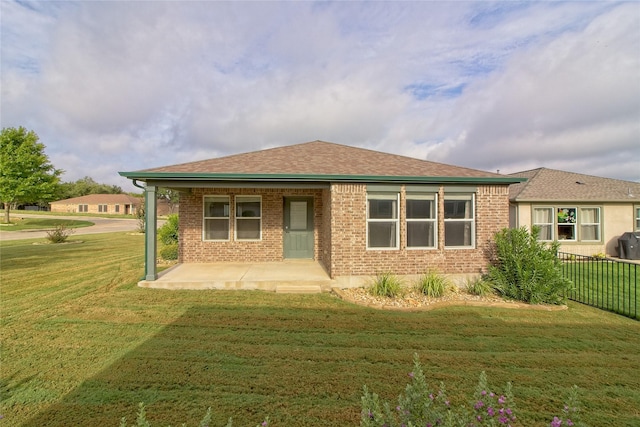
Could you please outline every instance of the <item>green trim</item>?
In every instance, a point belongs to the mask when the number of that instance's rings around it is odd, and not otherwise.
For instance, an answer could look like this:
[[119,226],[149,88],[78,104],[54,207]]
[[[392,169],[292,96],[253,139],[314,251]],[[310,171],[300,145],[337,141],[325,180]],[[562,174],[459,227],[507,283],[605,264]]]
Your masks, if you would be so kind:
[[283,182],[287,181],[298,182],[332,182],[336,181],[366,183],[384,182],[403,183],[463,183],[486,184],[511,184],[525,182],[526,178],[510,177],[453,177],[431,176],[408,176],[364,175],[335,175],[329,174],[325,175],[311,174],[258,174],[224,173],[148,172],[141,171],[137,172],[118,172],[121,176],[131,179],[135,179],[143,181],[152,180],[197,181],[254,181]]

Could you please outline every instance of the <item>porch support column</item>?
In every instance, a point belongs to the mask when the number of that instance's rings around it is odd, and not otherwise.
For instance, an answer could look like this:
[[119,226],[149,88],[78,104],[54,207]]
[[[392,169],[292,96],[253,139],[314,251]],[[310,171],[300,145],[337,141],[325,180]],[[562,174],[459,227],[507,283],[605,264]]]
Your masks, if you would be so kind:
[[155,281],[157,278],[157,264],[156,260],[157,256],[157,197],[156,193],[157,187],[153,185],[147,185],[145,191],[145,280],[150,281]]

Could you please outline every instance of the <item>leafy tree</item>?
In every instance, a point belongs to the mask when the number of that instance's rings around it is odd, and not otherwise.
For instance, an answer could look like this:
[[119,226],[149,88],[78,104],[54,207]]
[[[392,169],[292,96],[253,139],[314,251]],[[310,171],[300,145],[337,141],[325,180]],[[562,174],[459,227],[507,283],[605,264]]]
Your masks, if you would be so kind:
[[97,183],[92,177],[86,176],[74,182],[64,182],[59,185],[58,194],[58,199],[65,199],[83,196],[91,194],[122,194],[122,189],[120,186]]
[[30,203],[42,200],[52,200],[55,196],[59,177],[63,171],[55,168],[50,162],[48,156],[44,153],[45,145],[38,142],[39,138],[34,131],[28,131],[23,127],[17,128],[3,128],[0,134],[0,199],[5,205],[5,222],[9,223],[10,217],[9,208],[19,203]]
[[173,214],[175,206],[179,203],[179,192],[175,190],[167,188],[159,188],[157,192],[157,199],[166,201],[169,207],[171,215]]

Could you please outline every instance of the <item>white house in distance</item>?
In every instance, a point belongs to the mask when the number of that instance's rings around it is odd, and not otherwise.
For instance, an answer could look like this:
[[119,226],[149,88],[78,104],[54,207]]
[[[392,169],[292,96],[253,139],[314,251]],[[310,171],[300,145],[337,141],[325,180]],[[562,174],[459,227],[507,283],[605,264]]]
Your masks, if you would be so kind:
[[624,232],[640,231],[640,183],[581,174],[545,168],[534,169],[509,175],[514,177],[527,178],[527,181],[511,185],[509,190],[510,210],[510,227],[516,227],[537,225],[540,229],[540,240],[545,241],[558,240],[561,244],[561,251],[582,255],[604,254],[608,256],[619,256],[618,240]]

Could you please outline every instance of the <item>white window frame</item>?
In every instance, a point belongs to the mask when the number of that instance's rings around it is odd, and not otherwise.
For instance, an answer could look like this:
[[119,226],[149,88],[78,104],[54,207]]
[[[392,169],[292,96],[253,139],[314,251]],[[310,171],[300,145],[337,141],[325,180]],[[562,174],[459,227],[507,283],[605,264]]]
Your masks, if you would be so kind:
[[[240,195],[235,197],[234,206],[234,239],[237,241],[262,241],[262,196],[258,195]],[[254,239],[244,239],[238,238],[237,234],[238,230],[238,221],[242,221],[245,220],[254,220],[252,221],[259,220],[259,237]],[[255,201],[257,200],[260,204],[260,211],[259,216],[255,217],[246,217],[238,216],[238,203],[242,203],[244,201]]]
[[[599,207],[591,206],[583,206],[579,208],[578,215],[579,229],[580,233],[579,237],[579,241],[586,242],[598,242],[602,241],[602,223],[601,210]],[[583,239],[583,226],[597,226],[597,239]],[[596,210],[597,214],[597,218],[598,222],[593,223],[583,222],[584,215],[582,214],[583,210],[588,210],[586,209],[591,209]]]
[[[405,228],[406,246],[408,250],[433,249],[437,249],[438,245],[438,194],[434,193],[429,194],[423,193],[424,194],[416,193],[407,193],[405,197],[405,220],[407,224]],[[413,222],[418,223],[431,223],[433,228],[433,246],[409,246],[409,223]],[[428,200],[432,202],[433,210],[433,218],[408,218],[408,200]]]
[[[475,249],[476,219],[476,200],[475,193],[445,193],[443,202],[443,206],[449,200],[470,200],[472,212],[471,218],[446,218],[446,209],[444,214],[445,236],[444,245],[446,249]],[[454,246],[447,246],[446,241],[446,223],[456,223],[454,222],[465,223],[470,223],[470,245]]]
[[[230,216],[231,204],[230,197],[226,195],[204,195],[203,198],[203,211],[202,234],[202,241],[230,241]],[[206,239],[206,224],[207,220],[227,220],[227,239]],[[207,204],[207,200],[217,200],[223,201],[227,201],[228,211],[225,216],[220,217],[216,216],[207,216],[206,208]]]
[[107,213],[108,211],[108,205],[106,204],[98,204],[98,212],[101,213]]
[[[366,246],[367,250],[398,250],[400,243],[400,224],[399,193],[396,192],[392,193],[367,193],[366,214]],[[369,229],[369,225],[373,223],[395,223],[395,246],[391,247],[370,247]],[[395,206],[396,210],[395,214],[395,218],[384,218],[380,219],[374,218],[370,218],[370,200],[388,200],[395,201]]]
[[[532,210],[532,226],[546,226],[550,227],[551,235],[549,240],[545,239],[540,239],[539,235],[537,236],[540,241],[547,242],[552,242],[555,238],[556,228],[555,224],[556,208],[549,206],[534,206]],[[535,215],[536,210],[546,210],[551,211],[550,217],[552,222],[549,223],[535,222],[536,214]]]
[[[563,205],[561,206],[556,206],[555,209],[555,216],[554,216],[556,224],[555,230],[558,241],[563,242],[578,242],[578,219],[577,217],[579,212],[578,207],[574,206]],[[560,222],[558,217],[560,212],[565,209],[574,209],[576,217],[573,222]],[[574,239],[560,239],[560,234],[559,230],[560,226],[572,226],[574,230],[573,233]]]
[[119,204],[115,204],[114,207],[114,212],[116,213],[120,213],[120,206]]
[[88,212],[88,205],[86,204],[79,204],[78,207],[78,212],[80,213],[84,213]]
[[636,205],[635,207],[634,205],[634,213],[635,221],[634,228],[635,232],[639,232],[640,230],[640,205]]

